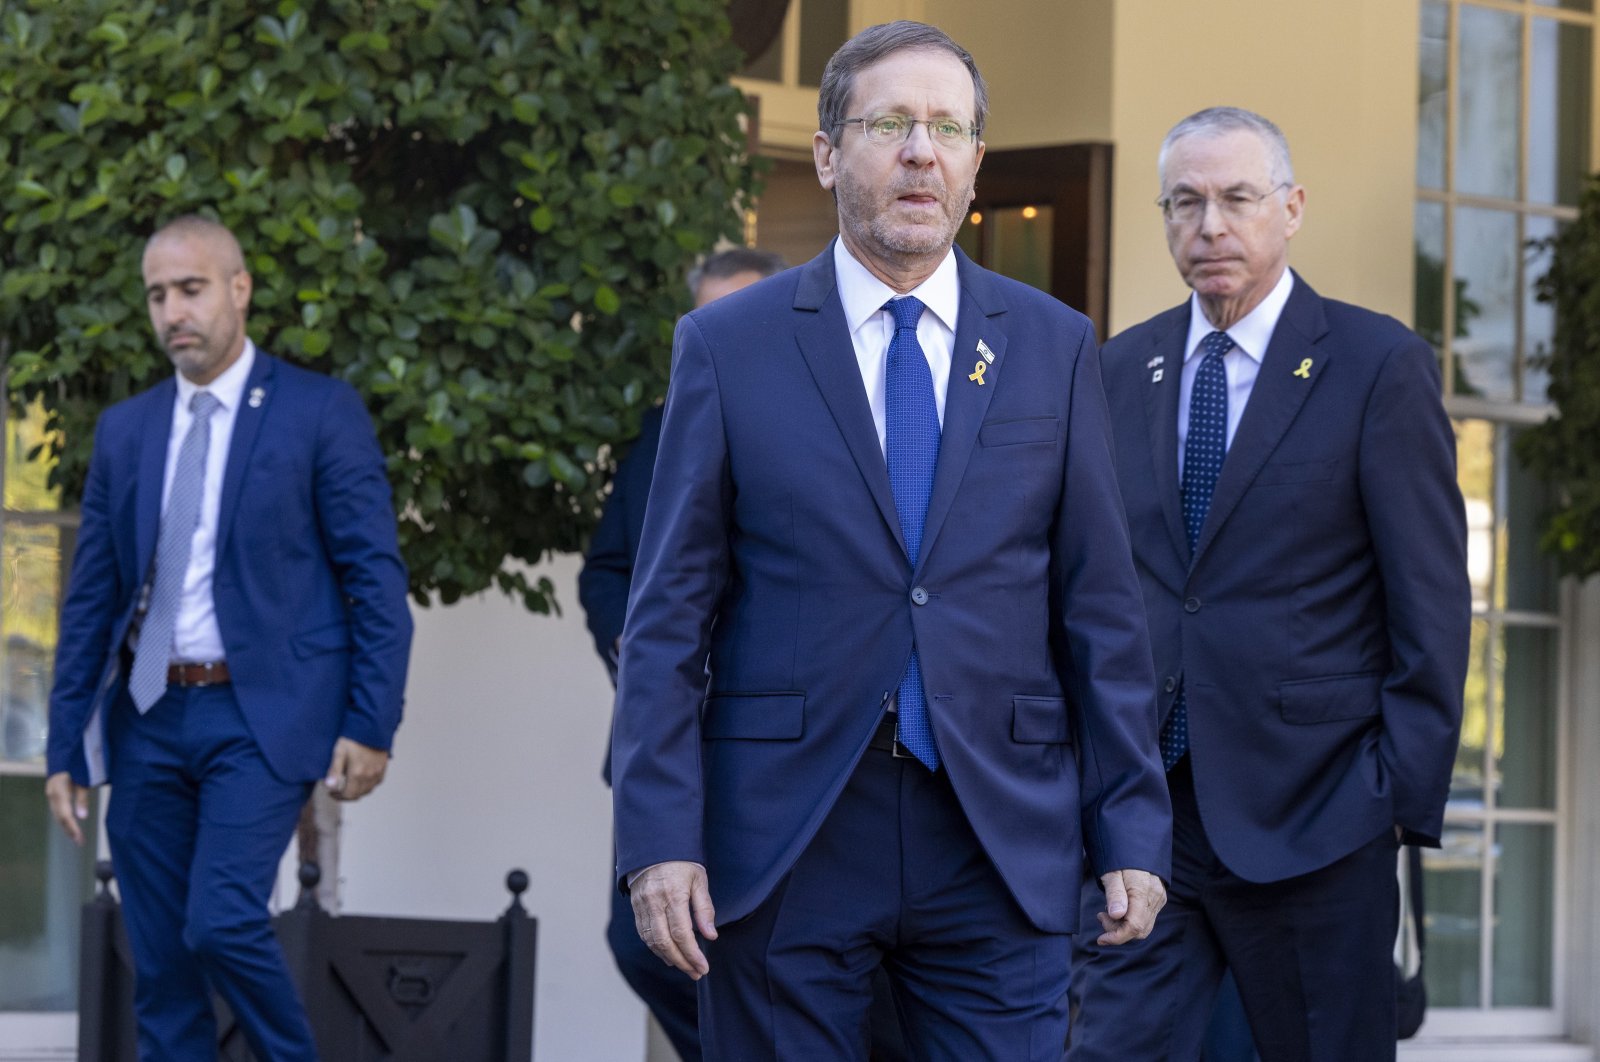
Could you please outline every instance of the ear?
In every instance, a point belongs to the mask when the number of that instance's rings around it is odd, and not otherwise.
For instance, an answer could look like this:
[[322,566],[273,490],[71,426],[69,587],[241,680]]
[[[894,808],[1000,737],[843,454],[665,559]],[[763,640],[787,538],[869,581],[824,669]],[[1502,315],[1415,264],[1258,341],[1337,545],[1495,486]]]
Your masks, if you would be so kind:
[[242,313],[248,308],[253,288],[253,281],[251,276],[246,270],[239,270],[230,280],[230,297],[235,309]]
[[1293,237],[1303,222],[1306,195],[1303,186],[1296,185],[1287,194],[1285,203],[1286,215],[1286,238]]
[[834,156],[837,149],[827,134],[819,130],[813,135],[813,144],[814,160],[820,185],[825,190],[833,190],[836,180],[836,172],[834,164]]

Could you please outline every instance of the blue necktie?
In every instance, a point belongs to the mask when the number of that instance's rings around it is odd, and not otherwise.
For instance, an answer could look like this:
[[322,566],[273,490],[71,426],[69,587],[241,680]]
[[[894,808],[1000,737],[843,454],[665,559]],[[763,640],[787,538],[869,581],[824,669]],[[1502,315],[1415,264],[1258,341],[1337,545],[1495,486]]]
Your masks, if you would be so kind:
[[[1188,545],[1192,555],[1200,537],[1227,450],[1228,398],[1223,356],[1236,345],[1225,332],[1213,331],[1203,339],[1200,348],[1204,356],[1194,380],[1191,394],[1182,479],[1182,508]],[[1165,768],[1170,771],[1188,750],[1188,734],[1186,692],[1181,686],[1175,704],[1161,735],[1161,749]]]
[[[925,306],[915,297],[902,297],[884,304],[895,319],[895,330],[888,349],[886,369],[886,458],[897,514],[913,571],[917,564],[940,446],[941,432],[930,369],[915,332]],[[940,759],[930,722],[918,653],[914,645],[908,665],[897,691],[897,739],[930,770],[938,770]]]
[[174,628],[193,541],[199,521],[210,437],[209,418],[220,406],[220,401],[206,391],[195,392],[189,405],[194,418],[180,446],[165,510],[160,523],[156,548],[154,578],[130,674],[129,691],[139,712],[147,712],[164,695]]

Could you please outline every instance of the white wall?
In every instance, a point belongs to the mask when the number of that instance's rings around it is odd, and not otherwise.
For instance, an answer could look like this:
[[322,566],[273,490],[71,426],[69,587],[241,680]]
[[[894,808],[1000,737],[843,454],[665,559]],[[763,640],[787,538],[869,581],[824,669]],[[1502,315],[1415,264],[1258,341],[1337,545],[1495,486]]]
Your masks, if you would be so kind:
[[645,1057],[645,1012],[617,974],[604,940],[612,862],[609,794],[598,777],[609,725],[611,688],[582,621],[576,595],[577,557],[562,557],[538,570],[553,580],[565,617],[537,617],[496,592],[446,608],[413,609],[417,627],[405,711],[388,777],[376,794],[346,809],[340,865],[343,913],[486,920],[500,915],[510,898],[502,885],[508,868],[523,867],[533,880],[523,902],[539,923],[535,1010],[535,1057],[546,1062],[627,1062]]

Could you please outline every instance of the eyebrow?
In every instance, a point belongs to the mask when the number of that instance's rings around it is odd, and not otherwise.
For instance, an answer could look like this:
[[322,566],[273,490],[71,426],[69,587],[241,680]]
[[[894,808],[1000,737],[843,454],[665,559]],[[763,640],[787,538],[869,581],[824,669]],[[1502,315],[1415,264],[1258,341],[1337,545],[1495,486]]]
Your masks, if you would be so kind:
[[198,275],[191,275],[164,282],[159,282],[148,285],[145,290],[147,295],[168,287],[179,287],[194,284],[203,284],[209,281],[207,277]]
[[[1251,182],[1247,181],[1237,181],[1222,189],[1220,194],[1226,194],[1244,191],[1255,192],[1257,187]],[[1180,182],[1168,191],[1167,195],[1186,194],[1200,195],[1199,190],[1185,182]]]

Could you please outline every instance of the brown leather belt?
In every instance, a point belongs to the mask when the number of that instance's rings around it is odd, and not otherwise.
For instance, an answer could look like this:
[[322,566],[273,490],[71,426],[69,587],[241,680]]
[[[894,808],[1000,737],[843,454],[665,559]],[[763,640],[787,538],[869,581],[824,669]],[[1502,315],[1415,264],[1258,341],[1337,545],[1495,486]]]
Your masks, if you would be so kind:
[[907,748],[896,739],[897,721],[897,714],[893,712],[885,712],[878,727],[869,742],[868,749],[889,753],[895,758],[914,758]]
[[217,685],[230,683],[231,679],[227,663],[223,661],[198,663],[176,663],[168,665],[167,682],[169,686],[188,687]]

